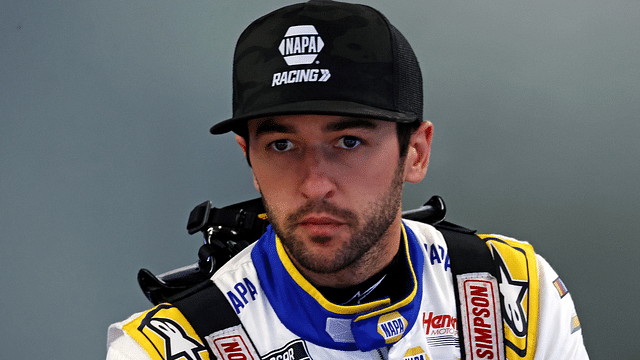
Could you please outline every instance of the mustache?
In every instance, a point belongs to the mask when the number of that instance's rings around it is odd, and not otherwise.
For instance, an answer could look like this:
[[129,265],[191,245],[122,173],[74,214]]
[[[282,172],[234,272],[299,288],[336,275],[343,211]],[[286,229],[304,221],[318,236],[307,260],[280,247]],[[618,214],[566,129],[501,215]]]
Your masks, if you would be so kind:
[[306,216],[316,213],[324,213],[341,219],[351,226],[356,226],[358,222],[356,214],[350,210],[344,209],[327,202],[320,200],[322,201],[310,201],[304,204],[286,218],[286,223],[290,226],[299,222]]

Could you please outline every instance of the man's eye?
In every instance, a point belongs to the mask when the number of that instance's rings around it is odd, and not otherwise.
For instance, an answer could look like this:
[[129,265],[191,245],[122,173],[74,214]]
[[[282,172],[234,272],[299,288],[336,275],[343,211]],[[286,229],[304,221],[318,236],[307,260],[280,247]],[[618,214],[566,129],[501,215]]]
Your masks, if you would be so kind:
[[360,145],[362,143],[361,142],[358,138],[350,136],[345,136],[340,139],[337,145],[339,147],[346,149],[352,149]]
[[274,150],[278,152],[282,152],[290,150],[293,148],[293,144],[288,140],[282,139],[281,140],[277,140],[269,144],[270,147]]

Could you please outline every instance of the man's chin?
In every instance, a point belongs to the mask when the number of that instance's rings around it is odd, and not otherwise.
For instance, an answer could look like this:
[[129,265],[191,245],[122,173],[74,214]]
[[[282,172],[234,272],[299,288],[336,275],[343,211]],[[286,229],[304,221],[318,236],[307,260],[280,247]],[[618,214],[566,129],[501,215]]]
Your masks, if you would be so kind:
[[306,256],[299,257],[295,259],[295,263],[306,270],[318,274],[331,274],[337,272],[345,267],[343,263],[337,261],[336,252],[332,250],[333,251],[321,252],[313,252],[313,255],[307,252]]

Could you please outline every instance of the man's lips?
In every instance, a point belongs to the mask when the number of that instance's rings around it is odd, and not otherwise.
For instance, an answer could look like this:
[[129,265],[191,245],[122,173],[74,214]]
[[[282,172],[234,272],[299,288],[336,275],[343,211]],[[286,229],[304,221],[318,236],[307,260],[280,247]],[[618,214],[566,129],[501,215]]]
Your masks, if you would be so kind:
[[347,223],[342,220],[333,217],[325,216],[307,216],[300,220],[297,224],[304,226],[337,226],[342,225]]
[[296,224],[299,229],[312,236],[316,236],[321,238],[325,237],[327,238],[332,237],[346,225],[347,223],[343,220],[328,216],[306,216]]

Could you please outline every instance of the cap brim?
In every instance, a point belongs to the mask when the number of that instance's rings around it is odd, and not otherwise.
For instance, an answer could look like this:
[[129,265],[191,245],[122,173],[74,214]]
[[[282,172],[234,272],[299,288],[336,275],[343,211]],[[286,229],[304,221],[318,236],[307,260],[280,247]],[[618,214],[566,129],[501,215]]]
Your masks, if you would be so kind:
[[238,133],[238,129],[242,129],[245,121],[252,119],[273,116],[284,115],[307,114],[327,115],[350,116],[355,116],[404,123],[410,123],[419,119],[416,114],[408,112],[399,112],[382,109],[356,103],[341,101],[315,100],[290,103],[262,109],[225,120],[211,127],[210,132],[213,134],[223,134],[232,131]]

